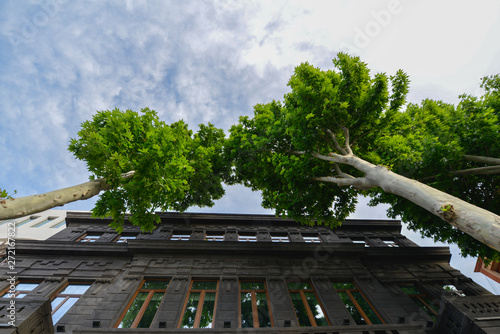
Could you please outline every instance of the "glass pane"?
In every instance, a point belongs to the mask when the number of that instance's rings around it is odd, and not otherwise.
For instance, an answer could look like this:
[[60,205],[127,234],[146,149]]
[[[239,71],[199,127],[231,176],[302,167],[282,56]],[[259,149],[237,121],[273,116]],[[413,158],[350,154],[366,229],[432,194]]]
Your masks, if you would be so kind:
[[360,292],[352,292],[352,294],[354,298],[368,318],[372,323],[373,324],[379,324],[383,323],[381,321],[375,313],[368,303],[361,294]]
[[268,306],[266,293],[255,293],[256,295],[257,311],[258,313],[259,327],[271,327],[271,323]]
[[348,295],[344,292],[338,292],[339,295],[346,308],[349,312],[353,318],[357,325],[365,325],[367,324],[365,320],[358,311]]
[[149,293],[145,292],[139,292],[129,308],[125,316],[122,320],[118,328],[130,328],[132,325],[143,304],[146,299]]
[[217,286],[217,282],[215,281],[194,281],[192,285],[192,290],[216,290]]
[[299,290],[308,289],[312,289],[309,283],[307,282],[289,282],[288,285],[289,290]]
[[92,284],[69,284],[64,290],[59,293],[59,294],[63,295],[64,294],[68,294],[81,295],[85,293],[91,285]]
[[52,316],[53,324],[55,325],[68,311],[78,300],[80,298],[76,297],[70,297]]
[[292,292],[290,293],[292,300],[292,301],[298,320],[299,324],[301,327],[308,326],[312,326],[305,307],[303,303],[299,292]]
[[53,299],[51,303],[52,310],[56,309],[59,305],[61,303],[66,299],[63,297],[57,297]]
[[312,292],[306,292],[304,293],[308,302],[310,308],[317,324],[317,326],[328,326],[328,322],[327,322],[322,309],[314,293]]
[[181,326],[183,328],[193,328],[195,320],[198,304],[200,297],[200,293],[198,292],[192,292],[189,296]]
[[150,327],[152,322],[161,302],[164,292],[155,292],[148,305],[138,325],[137,324],[137,328],[148,328]]
[[142,289],[166,289],[168,286],[169,281],[164,281],[150,280],[146,280],[141,288]]
[[418,288],[413,285],[404,285],[399,287],[407,294],[421,294],[421,292]]
[[241,290],[265,290],[265,286],[264,281],[242,281],[241,284]]
[[[412,297],[412,298],[415,302],[420,307],[435,321],[437,320],[436,314],[425,304],[423,302],[420,298],[421,297]],[[428,305],[432,305],[432,303],[430,300],[427,301],[431,302],[431,304]],[[427,297],[426,299],[428,299]],[[438,313],[438,310],[437,311]]]
[[202,313],[201,315],[199,328],[210,328],[212,327],[213,317],[215,306],[215,293],[213,292],[206,292],[205,297],[203,305]]
[[19,299],[20,298],[22,298],[26,296],[28,294],[24,293],[20,293],[15,297]]
[[253,318],[252,307],[251,292],[246,292],[248,293],[241,293],[241,324],[242,328],[254,327],[253,326]]
[[19,283],[18,285],[17,283],[16,290],[19,291],[31,291],[37,287],[39,283]]
[[332,282],[334,288],[337,289],[357,289],[357,288],[354,283],[348,282]]

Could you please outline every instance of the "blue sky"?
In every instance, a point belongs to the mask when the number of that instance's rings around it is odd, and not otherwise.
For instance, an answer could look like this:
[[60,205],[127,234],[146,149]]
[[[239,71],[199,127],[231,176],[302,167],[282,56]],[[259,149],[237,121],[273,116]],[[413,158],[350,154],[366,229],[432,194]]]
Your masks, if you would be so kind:
[[[401,68],[408,73],[412,81],[409,101],[419,103],[424,97],[455,103],[461,93],[479,94],[480,77],[500,73],[500,46],[498,42],[500,5],[497,1],[349,1],[345,0],[271,1],[82,1],[56,0],[40,1],[3,0],[0,4],[0,189],[17,190],[19,197],[86,182],[88,175],[84,163],[74,160],[67,148],[70,138],[75,137],[81,123],[91,118],[95,111],[116,108],[138,110],[143,107],[155,108],[166,123],[183,118],[194,129],[198,123],[210,122],[224,129],[237,122],[239,115],[251,115],[253,105],[281,98],[288,90],[286,84],[295,66],[305,61],[323,69],[332,68],[331,59],[341,50],[360,56],[374,72],[394,73]],[[211,209],[193,208],[193,211],[267,213],[260,206],[260,195],[239,187],[227,189],[227,195]],[[487,280],[481,274],[472,274],[474,259],[461,259],[453,246],[453,265],[493,292],[500,293],[500,286]],[[368,208],[362,204],[352,218],[385,218],[384,207]],[[94,201],[89,200],[64,207],[68,209],[90,210]],[[420,244],[432,244],[432,240],[422,240],[414,234],[407,235]]]

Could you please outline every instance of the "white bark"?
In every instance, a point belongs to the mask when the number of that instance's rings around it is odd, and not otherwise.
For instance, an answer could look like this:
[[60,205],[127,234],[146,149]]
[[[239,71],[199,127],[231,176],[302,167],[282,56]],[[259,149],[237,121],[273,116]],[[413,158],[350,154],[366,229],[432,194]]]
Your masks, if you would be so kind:
[[[90,181],[74,186],[53,191],[42,194],[16,198],[0,200],[0,220],[11,219],[22,217],[47,210],[57,206],[61,206],[75,201],[88,199],[98,194],[102,191],[110,188],[105,179],[101,178],[99,179]],[[125,179],[130,178],[135,174],[134,170],[121,175]]]
[[403,197],[418,205],[481,242],[500,252],[500,216],[471,204],[455,197],[419,182],[392,172],[384,167],[374,165],[351,154],[343,155],[332,153],[328,156],[312,154],[317,158],[335,163],[340,163],[349,165],[364,173],[365,177],[354,178],[338,176],[317,178],[318,181],[335,183],[340,186],[352,186],[363,189],[380,187],[383,191]]

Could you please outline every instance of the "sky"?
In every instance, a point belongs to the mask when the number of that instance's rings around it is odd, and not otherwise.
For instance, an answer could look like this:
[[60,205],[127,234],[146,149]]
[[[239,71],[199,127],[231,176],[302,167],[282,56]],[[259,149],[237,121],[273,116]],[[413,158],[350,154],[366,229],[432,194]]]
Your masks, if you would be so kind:
[[[411,85],[408,100],[417,104],[425,97],[457,104],[460,94],[482,94],[479,86],[481,77],[500,73],[500,1],[402,1],[397,0],[365,1],[332,0],[214,1],[191,0],[175,1],[86,1],[50,0],[44,1],[2,0],[0,7],[0,188],[17,192],[16,197],[37,194],[86,182],[89,176],[84,163],[74,159],[67,149],[70,139],[76,136],[82,122],[91,118],[97,110],[124,109],[139,110],[146,107],[156,110],[162,120],[168,123],[183,119],[194,129],[201,123],[210,122],[226,131],[242,115],[251,115],[255,104],[279,100],[288,92],[287,82],[296,66],[305,61],[323,69],[333,69],[332,60],[339,51],[362,57],[374,73],[384,72],[390,75],[402,68],[410,77]],[[206,212],[273,213],[260,207],[260,194],[238,186],[227,187],[227,195],[212,208],[193,208],[189,211]],[[456,247],[452,246],[452,265],[495,294],[500,293],[500,285],[473,271],[475,260],[461,258]],[[369,208],[362,198],[358,209],[350,218],[386,218],[384,206]],[[68,205],[64,209],[91,210],[95,199]],[[435,245],[432,240],[422,239],[412,231],[403,233],[421,245]]]

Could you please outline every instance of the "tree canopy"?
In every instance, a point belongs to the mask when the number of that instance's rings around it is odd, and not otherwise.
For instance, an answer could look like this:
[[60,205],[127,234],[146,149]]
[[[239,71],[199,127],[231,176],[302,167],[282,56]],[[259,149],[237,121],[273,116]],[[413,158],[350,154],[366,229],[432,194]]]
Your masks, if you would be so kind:
[[[463,94],[457,106],[445,103],[441,101],[425,100],[420,104],[409,104],[404,113],[398,113],[390,127],[391,131],[376,140],[375,148],[379,155],[379,160],[374,162],[388,164],[399,174],[415,179],[500,215],[500,161],[497,157],[500,151],[499,93],[500,76],[483,77],[481,86],[486,92],[478,97]],[[449,225],[445,225],[438,219],[404,198],[381,192],[373,192],[372,204],[385,203],[390,204],[389,216],[394,217],[398,216],[413,229],[421,231],[423,235],[445,242],[458,244],[463,255],[479,256],[492,259],[497,257],[498,253],[478,242],[465,233]]]
[[158,219],[153,213],[157,210],[172,210],[183,211],[192,206],[212,206],[214,200],[221,198],[224,193],[222,183],[229,173],[230,169],[223,157],[224,132],[210,124],[200,126],[197,133],[193,133],[182,120],[169,125],[159,120],[156,112],[145,107],[140,113],[129,110],[98,111],[91,120],[83,122],[77,138],[71,139],[69,149],[77,158],[86,162],[92,180],[83,184],[39,195],[17,198],[11,198],[4,190],[0,214],[0,219],[13,218],[26,215],[77,200],[89,198],[101,193],[93,212],[94,216],[110,216],[114,219],[112,226],[121,232],[126,212],[130,214],[129,221],[145,230],[152,230]]
[[[297,66],[288,84],[291,90],[282,100],[254,106],[254,117],[241,117],[239,124],[232,127],[226,150],[234,162],[235,172],[231,181],[243,183],[255,190],[262,190],[264,207],[275,209],[277,214],[289,216],[304,222],[312,223],[316,219],[325,224],[335,226],[354,211],[358,194],[370,195],[375,198],[374,203],[388,203],[392,205],[391,213],[423,230],[423,234],[435,233],[440,236],[439,225],[460,237],[440,239],[458,242],[464,254],[497,254],[481,243],[500,250],[499,226],[500,217],[464,201],[468,201],[480,206],[487,201],[494,201],[490,192],[498,189],[475,176],[459,186],[450,171],[472,167],[463,155],[472,154],[495,155],[498,122],[491,107],[498,104],[497,92],[498,82],[493,78],[485,79],[485,86],[491,97],[481,99],[465,96],[458,107],[435,101],[426,100],[420,105],[410,104],[404,112],[399,109],[404,105],[409,86],[409,77],[401,70],[390,77],[383,73],[371,75],[366,64],[358,58],[341,53],[334,60],[335,69],[324,71],[306,63]],[[407,178],[426,179],[430,186]],[[483,143],[496,141],[492,147]],[[445,192],[465,199],[459,200]],[[474,235],[478,242],[466,234]]]

